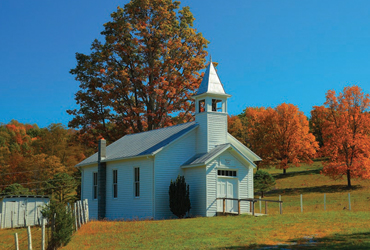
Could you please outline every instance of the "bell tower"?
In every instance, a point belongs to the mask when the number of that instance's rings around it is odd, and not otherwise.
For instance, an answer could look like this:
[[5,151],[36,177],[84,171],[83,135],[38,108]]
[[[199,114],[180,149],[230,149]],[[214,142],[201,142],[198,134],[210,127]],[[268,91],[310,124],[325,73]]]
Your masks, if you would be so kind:
[[203,78],[197,93],[193,98],[195,101],[195,120],[199,125],[197,137],[197,153],[206,153],[213,149],[216,145],[227,143],[227,98],[232,96],[225,93],[225,91],[211,60],[210,61]]

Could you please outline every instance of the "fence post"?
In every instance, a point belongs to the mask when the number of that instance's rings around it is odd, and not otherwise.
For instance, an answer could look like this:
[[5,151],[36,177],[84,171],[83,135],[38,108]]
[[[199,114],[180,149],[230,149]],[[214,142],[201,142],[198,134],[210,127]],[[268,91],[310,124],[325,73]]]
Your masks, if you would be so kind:
[[74,205],[73,214],[74,212],[75,224],[75,228],[77,232],[78,230],[77,215],[77,206],[75,201]]
[[262,213],[262,209],[261,200],[261,196],[259,196],[259,207],[260,213]]
[[30,226],[27,227],[28,241],[28,249],[31,250],[32,250],[32,239]]
[[15,242],[15,249],[18,250],[19,250],[19,249],[18,234],[16,233],[14,234]]
[[349,210],[351,210],[351,204],[350,193],[348,193],[348,198],[349,206]]
[[225,211],[226,201],[224,197],[223,202],[223,214],[225,214]]
[[267,201],[265,201],[265,213],[266,215],[268,210],[267,207]]
[[42,248],[40,249],[45,250],[45,220],[46,219],[42,218]]
[[280,212],[281,215],[283,211],[282,210],[282,202],[279,202]]
[[324,194],[324,211],[326,211],[326,194]]
[[240,209],[240,199],[238,199],[238,214],[240,215],[241,214]]
[[0,213],[0,229],[2,229],[2,213]]
[[86,205],[85,211],[86,209],[87,223],[89,220],[89,212],[88,203],[88,199],[83,200],[85,201],[85,207]]
[[253,199],[252,204],[252,214],[254,217],[255,214],[254,201]]
[[301,212],[302,214],[303,212],[303,202],[302,193],[300,196]]

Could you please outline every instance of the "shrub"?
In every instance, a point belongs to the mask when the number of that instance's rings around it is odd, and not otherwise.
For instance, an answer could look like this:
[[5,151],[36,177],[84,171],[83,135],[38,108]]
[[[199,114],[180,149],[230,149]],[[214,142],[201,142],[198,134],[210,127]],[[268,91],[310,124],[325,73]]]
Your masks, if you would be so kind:
[[186,214],[186,213],[190,211],[191,207],[189,195],[189,185],[186,185],[185,179],[184,176],[179,175],[174,183],[171,179],[171,183],[169,187],[169,193],[170,209],[173,214],[180,218],[183,218]]
[[48,244],[47,249],[56,249],[60,247],[65,246],[71,239],[73,232],[73,225],[74,219],[72,215],[72,211],[68,209],[63,203],[53,200],[41,211],[44,218],[46,218],[51,225],[52,230],[51,234],[51,238]]
[[270,190],[274,187],[276,183],[274,178],[266,171],[262,170],[257,170],[254,176],[254,189],[260,192],[261,192],[261,196],[263,199],[264,192],[266,192]]

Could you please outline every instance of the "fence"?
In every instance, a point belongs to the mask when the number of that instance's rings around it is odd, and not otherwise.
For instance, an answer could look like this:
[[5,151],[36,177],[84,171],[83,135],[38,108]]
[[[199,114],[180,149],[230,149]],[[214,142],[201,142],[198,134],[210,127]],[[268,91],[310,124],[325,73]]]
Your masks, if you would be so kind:
[[[249,198],[245,199],[227,198],[217,198],[217,200],[222,200],[223,202],[223,214],[226,214],[226,202],[227,200],[234,201],[238,201],[238,207],[237,214],[241,215],[241,205],[240,207],[241,202],[249,202],[250,204],[250,212],[254,217],[255,213],[255,203],[259,201],[260,203],[263,202],[265,203],[265,214],[267,214],[268,210],[268,202],[273,203],[279,203],[279,210],[281,215],[283,211],[282,208],[283,201],[281,201],[281,197],[280,196],[279,200],[270,200],[264,199],[258,198],[260,199]],[[260,212],[261,214],[261,210],[260,208]]]
[[[28,241],[28,249],[40,249],[44,250],[50,241],[53,231],[54,226],[53,224],[54,220],[48,221],[42,217],[41,222],[41,230],[32,230],[37,234],[41,233],[41,235],[34,235],[32,237],[31,230],[30,226],[27,227],[27,236],[23,235],[20,239],[17,233],[14,234],[14,243],[15,249],[19,249],[21,243],[22,249],[25,248],[25,242]],[[71,215],[74,219],[74,223],[73,228],[76,232],[81,226],[89,221],[89,211],[87,198],[86,200],[80,201],[75,202],[72,206],[68,204],[66,210],[71,212]],[[32,239],[35,236],[36,236],[38,242],[33,242]],[[56,213],[54,216],[58,216]]]

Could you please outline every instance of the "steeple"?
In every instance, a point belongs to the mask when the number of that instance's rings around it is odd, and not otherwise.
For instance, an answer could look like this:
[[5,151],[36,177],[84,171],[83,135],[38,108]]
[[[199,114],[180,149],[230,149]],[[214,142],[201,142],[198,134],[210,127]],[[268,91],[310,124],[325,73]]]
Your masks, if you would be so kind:
[[193,96],[195,103],[196,112],[195,115],[195,119],[199,126],[197,138],[197,153],[206,153],[213,149],[216,146],[227,142],[227,98],[231,96],[226,93],[223,86],[211,60],[210,61],[196,95]]
[[210,59],[209,65],[208,65],[201,83],[197,93],[196,95],[200,95],[206,93],[222,94],[226,94],[222,84],[214,67],[212,60]]

